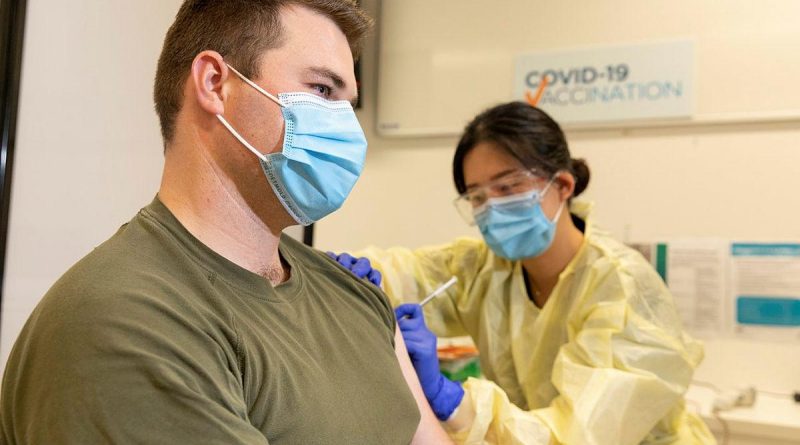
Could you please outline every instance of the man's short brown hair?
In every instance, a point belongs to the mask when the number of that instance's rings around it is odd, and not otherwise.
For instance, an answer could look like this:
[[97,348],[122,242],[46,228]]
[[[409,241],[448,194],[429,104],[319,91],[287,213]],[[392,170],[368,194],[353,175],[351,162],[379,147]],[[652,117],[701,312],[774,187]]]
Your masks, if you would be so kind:
[[162,134],[165,144],[173,139],[175,122],[182,105],[184,84],[196,55],[205,50],[213,50],[218,52],[245,76],[257,79],[260,58],[264,51],[282,46],[283,33],[280,20],[280,8],[292,5],[304,6],[329,18],[339,27],[348,40],[354,59],[358,58],[363,40],[373,22],[357,4],[355,0],[185,0],[178,12],[174,22],[167,32],[158,64],[155,81],[154,94],[155,108],[160,120]]

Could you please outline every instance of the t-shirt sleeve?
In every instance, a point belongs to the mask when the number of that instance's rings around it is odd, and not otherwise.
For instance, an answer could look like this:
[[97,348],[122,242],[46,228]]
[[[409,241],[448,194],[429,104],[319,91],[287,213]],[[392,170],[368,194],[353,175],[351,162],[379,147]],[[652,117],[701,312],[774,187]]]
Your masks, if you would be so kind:
[[394,338],[396,319],[392,305],[392,303],[386,293],[379,287],[374,285],[366,279],[359,279],[348,270],[329,257],[324,253],[319,251],[315,251],[326,266],[322,272],[335,277],[335,279],[357,287],[357,291],[375,311],[389,332],[391,340],[392,346],[394,346]]
[[61,444],[124,443],[174,444],[181,443],[230,444],[268,444],[267,438],[249,423],[240,375],[237,371],[236,336],[202,317],[198,309],[151,295],[131,293],[111,296],[91,290],[56,286],[45,298],[26,325],[10,358],[3,385],[2,420],[7,443],[57,443]]
[[376,307],[379,315],[392,335],[391,341],[392,347],[396,347],[394,334],[396,325],[396,316],[389,300],[386,294],[377,287],[370,285],[368,292],[370,293],[377,303]]

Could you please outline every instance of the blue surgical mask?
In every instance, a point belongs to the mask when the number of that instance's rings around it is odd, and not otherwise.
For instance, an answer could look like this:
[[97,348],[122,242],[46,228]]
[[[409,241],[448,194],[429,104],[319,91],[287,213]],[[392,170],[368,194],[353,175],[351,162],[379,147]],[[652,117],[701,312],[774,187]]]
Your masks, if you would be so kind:
[[267,180],[275,194],[288,212],[299,224],[308,225],[319,220],[340,208],[356,183],[363,169],[366,156],[367,144],[365,136],[350,103],[346,101],[329,101],[312,94],[303,92],[278,94],[277,98],[269,93],[228,65],[240,78],[280,106],[285,123],[283,151],[264,155],[247,142],[220,114],[216,116],[222,123],[241,143],[258,157]]
[[517,260],[539,256],[548,249],[554,240],[557,222],[564,207],[563,201],[553,221],[549,220],[542,210],[541,200],[553,181],[542,191],[536,190],[506,197],[490,198],[485,205],[475,215],[475,219],[487,244],[498,256],[512,260]]

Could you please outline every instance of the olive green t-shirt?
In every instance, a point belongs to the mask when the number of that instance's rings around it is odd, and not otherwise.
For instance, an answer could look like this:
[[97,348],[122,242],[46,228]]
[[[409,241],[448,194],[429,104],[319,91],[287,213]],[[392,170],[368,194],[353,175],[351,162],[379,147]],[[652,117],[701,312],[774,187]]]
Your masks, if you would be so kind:
[[76,264],[50,289],[28,320],[9,358],[2,385],[0,442],[6,444],[76,444],[117,443],[176,444],[409,444],[419,422],[419,412],[394,354],[394,314],[378,288],[354,277],[323,254],[284,236],[280,243],[280,254],[291,267],[291,279],[277,286],[223,258],[192,236],[157,198],[111,238]]

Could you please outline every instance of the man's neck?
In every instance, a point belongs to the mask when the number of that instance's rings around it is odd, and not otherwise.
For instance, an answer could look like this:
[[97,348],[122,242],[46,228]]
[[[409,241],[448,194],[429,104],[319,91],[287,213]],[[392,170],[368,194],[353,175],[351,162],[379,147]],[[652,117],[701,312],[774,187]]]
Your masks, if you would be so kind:
[[[189,150],[185,147],[173,146],[167,150],[159,198],[189,232],[204,244],[228,260],[277,284],[288,279],[288,268],[281,260],[278,248],[282,228],[279,223],[273,222],[274,227],[270,226],[269,218],[263,218],[249,205],[237,186],[208,156],[207,152],[201,149]],[[279,208],[270,212],[280,218]],[[264,189],[264,195],[272,192],[268,189]]]

